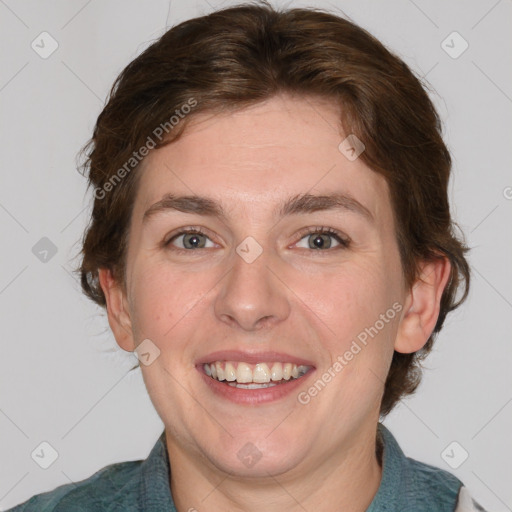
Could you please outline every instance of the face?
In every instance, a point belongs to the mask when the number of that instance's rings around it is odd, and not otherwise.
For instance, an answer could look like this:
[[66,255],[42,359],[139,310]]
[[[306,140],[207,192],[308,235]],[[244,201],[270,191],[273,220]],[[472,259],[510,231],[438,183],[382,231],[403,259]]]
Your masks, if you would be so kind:
[[[149,365],[140,365],[150,397],[165,425],[168,443],[189,460],[201,461],[203,466],[240,475],[294,474],[307,471],[339,453],[341,457],[374,435],[383,390],[406,297],[387,183],[359,159],[351,160],[338,147],[346,136],[339,129],[340,110],[325,101],[280,96],[234,114],[196,116],[180,140],[151,153],[144,162],[131,221],[126,272],[126,293],[122,297],[126,336],[116,334],[119,344],[129,351],[146,339],[157,356]],[[179,196],[199,196],[208,202],[179,200]],[[209,365],[217,363],[214,376]]]

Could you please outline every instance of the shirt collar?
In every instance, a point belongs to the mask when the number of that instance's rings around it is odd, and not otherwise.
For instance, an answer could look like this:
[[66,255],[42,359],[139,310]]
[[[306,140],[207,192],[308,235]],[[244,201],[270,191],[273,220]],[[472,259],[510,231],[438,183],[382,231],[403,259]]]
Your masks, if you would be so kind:
[[170,489],[170,467],[168,455],[166,439],[164,430],[147,458],[142,464],[140,485],[139,502],[139,509],[148,512],[161,512],[163,511],[176,512]]
[[404,466],[403,462],[406,458],[405,455],[392,434],[382,423],[378,423],[378,435],[380,435],[383,442],[382,457],[382,476],[380,485],[375,496],[366,512],[377,512],[403,510],[404,505],[402,502],[403,494],[396,491],[399,489],[404,478]]

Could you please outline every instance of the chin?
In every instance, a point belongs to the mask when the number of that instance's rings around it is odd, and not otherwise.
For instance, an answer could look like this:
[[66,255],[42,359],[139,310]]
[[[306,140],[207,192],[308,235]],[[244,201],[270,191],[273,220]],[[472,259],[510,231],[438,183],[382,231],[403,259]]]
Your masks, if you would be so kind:
[[284,432],[270,440],[264,438],[268,435],[268,431],[260,436],[250,435],[252,436],[241,435],[234,439],[229,436],[225,444],[215,443],[202,447],[208,459],[217,469],[234,477],[247,478],[267,478],[271,476],[277,476],[292,470],[303,460],[306,450],[304,444],[304,437],[295,439]]

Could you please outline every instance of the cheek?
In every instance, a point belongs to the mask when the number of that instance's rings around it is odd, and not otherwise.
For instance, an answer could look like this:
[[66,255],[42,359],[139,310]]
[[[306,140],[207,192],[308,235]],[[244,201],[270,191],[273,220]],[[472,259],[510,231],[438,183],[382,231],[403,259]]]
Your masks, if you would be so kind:
[[322,316],[328,325],[332,323],[337,326],[345,324],[348,318],[352,323],[378,315],[386,301],[388,293],[385,274],[380,267],[369,262],[362,262],[355,264],[347,265],[346,268],[339,268],[322,276],[316,275],[314,280],[308,283],[305,295],[308,299],[305,303]]
[[138,266],[132,277],[131,293],[133,298],[132,307],[132,326],[138,337],[150,338],[157,343],[163,343],[168,339],[177,340],[176,333],[187,324],[188,316],[208,290],[204,280],[200,278],[199,274],[186,274],[182,272],[171,271],[169,265],[154,263],[146,259],[146,263]]
[[[373,357],[379,357],[388,352],[395,328],[395,312],[392,308],[398,297],[393,281],[384,265],[369,259],[335,271],[315,276],[315,279],[302,284],[302,290],[298,295],[306,298],[303,302],[304,307],[309,308],[314,312],[313,318],[320,332],[324,333],[321,337],[326,348],[334,359],[352,346],[352,342],[359,340],[359,345],[364,348],[365,355],[360,360]],[[371,343],[372,350],[367,350]]]

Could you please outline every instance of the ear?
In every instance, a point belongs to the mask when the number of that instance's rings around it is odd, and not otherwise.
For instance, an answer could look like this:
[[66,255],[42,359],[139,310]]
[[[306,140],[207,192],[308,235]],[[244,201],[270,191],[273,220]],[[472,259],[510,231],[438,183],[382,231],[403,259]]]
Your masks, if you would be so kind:
[[100,284],[106,299],[108,320],[118,345],[123,349],[127,351],[134,351],[135,349],[131,320],[126,296],[122,288],[121,284],[116,281],[109,269],[102,268],[98,271]]
[[450,276],[451,264],[445,256],[426,262],[422,265],[421,274],[407,294],[404,307],[404,312],[398,330],[394,347],[397,352],[404,353],[410,353],[415,352],[422,348],[431,336],[439,316],[441,298]]

